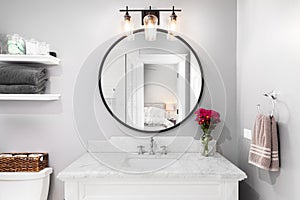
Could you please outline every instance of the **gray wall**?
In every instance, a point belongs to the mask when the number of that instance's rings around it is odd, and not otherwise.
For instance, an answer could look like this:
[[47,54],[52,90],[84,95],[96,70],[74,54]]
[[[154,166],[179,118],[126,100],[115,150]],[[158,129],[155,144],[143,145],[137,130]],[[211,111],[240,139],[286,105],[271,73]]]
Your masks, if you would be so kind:
[[[300,128],[298,112],[300,112],[299,101],[300,103],[299,87],[300,61],[299,57],[300,47],[300,30],[299,26],[300,18],[300,2],[295,0],[238,0],[238,60],[237,64],[238,94],[238,122],[239,126],[238,130],[239,140],[239,166],[248,174],[248,179],[241,186],[241,199],[246,200],[294,200],[299,199],[298,193],[300,181],[299,166],[300,166],[299,147],[300,135],[297,133]],[[246,140],[242,137],[242,129],[247,128],[252,129],[256,113],[256,104],[261,103],[263,112],[268,113],[271,107],[270,100],[262,96],[262,93],[270,91],[273,89],[280,91],[275,115],[279,125],[279,129],[281,149],[281,168],[280,172],[267,172],[259,169],[247,163],[250,141]]]
[[[0,0],[0,33],[18,33],[27,38],[33,38],[50,43],[53,50],[57,51],[62,63],[60,67],[53,67],[49,69],[53,77],[51,81],[51,92],[61,92],[62,96],[61,101],[51,102],[0,102],[0,151],[45,151],[50,153],[50,164],[54,169],[49,199],[57,200],[63,198],[63,184],[55,178],[58,173],[84,152],[75,130],[72,103],[73,92],[76,78],[81,66],[89,54],[100,44],[121,31],[120,24],[121,14],[117,11],[127,4],[132,7],[144,7],[150,5],[158,7],[170,7],[174,5],[183,9],[183,13],[180,14],[181,26],[183,33],[205,48],[218,66],[224,81],[226,90],[228,112],[225,119],[225,127],[220,141],[221,145],[220,150],[233,162],[237,163],[237,152],[235,147],[237,143],[235,131],[236,123],[236,71],[235,62],[236,18],[236,0],[167,0],[163,1],[155,0],[142,1],[138,0],[116,0],[107,2],[103,0],[77,1],[63,1],[59,0],[43,1],[29,0],[25,1],[9,0]],[[196,130],[197,126],[190,118],[189,130]]]

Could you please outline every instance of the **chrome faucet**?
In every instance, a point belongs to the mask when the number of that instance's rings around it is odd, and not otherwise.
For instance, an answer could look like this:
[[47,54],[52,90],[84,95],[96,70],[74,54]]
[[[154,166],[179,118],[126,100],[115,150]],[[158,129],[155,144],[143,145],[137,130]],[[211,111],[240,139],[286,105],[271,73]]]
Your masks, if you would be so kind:
[[145,153],[144,146],[140,145],[141,146],[137,146],[138,151],[138,155],[143,155]]
[[155,155],[154,146],[154,139],[152,136],[150,139],[150,148],[149,155]]

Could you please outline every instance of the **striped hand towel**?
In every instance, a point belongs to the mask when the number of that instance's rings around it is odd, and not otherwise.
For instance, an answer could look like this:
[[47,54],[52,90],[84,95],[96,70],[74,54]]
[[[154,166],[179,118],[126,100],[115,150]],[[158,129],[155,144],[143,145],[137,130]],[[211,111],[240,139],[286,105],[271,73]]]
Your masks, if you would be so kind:
[[249,158],[249,163],[266,170],[275,171],[279,171],[279,161],[278,144],[278,140],[277,127],[276,122],[274,118],[266,115],[259,114],[256,118],[252,138],[252,142],[250,147]]

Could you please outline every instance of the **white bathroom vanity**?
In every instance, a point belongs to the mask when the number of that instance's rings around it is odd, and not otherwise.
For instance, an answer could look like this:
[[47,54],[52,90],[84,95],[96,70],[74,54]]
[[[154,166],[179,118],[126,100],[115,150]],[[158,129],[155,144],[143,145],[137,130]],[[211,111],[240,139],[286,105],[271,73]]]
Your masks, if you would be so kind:
[[64,182],[65,192],[65,200],[238,200],[238,183],[246,178],[246,174],[217,152],[214,156],[204,157],[195,152],[177,153],[170,152],[166,155],[157,154],[153,155],[144,154],[140,155],[133,153],[121,153],[115,152],[111,153],[105,152],[98,152],[96,153],[87,153],[75,161],[58,175],[58,179]]

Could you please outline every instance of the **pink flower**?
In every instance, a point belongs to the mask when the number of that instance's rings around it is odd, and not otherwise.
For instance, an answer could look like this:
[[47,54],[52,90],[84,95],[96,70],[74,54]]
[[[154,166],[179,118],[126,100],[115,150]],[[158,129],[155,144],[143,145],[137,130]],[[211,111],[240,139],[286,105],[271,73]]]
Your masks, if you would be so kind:
[[215,128],[217,124],[221,122],[220,115],[219,113],[213,110],[207,110],[203,108],[199,108],[199,109],[195,111],[196,119],[196,120],[201,127],[204,132],[206,132],[210,129],[211,130]]

